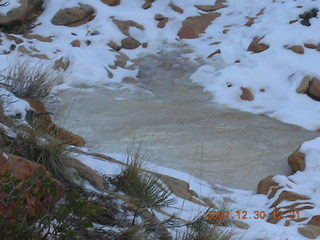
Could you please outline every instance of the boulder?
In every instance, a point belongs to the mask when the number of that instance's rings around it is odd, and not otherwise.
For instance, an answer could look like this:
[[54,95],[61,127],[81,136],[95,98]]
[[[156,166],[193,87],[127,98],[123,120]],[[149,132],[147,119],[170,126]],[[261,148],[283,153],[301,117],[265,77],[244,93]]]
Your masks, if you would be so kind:
[[[26,211],[26,215],[27,219],[35,219],[40,214],[46,213],[48,209],[52,208],[63,195],[63,185],[51,176],[42,165],[11,154],[6,153],[0,150],[0,172],[1,176],[0,181],[1,182],[10,180],[4,175],[8,171],[12,172],[13,176],[17,179],[22,180],[21,184],[18,184],[16,188],[20,194],[21,202],[12,201],[8,202],[7,206],[3,206],[3,201],[0,201],[0,215],[7,217],[7,221],[11,222],[16,220],[17,215],[14,211],[19,207]],[[8,193],[3,190],[0,194],[1,199],[8,198]],[[50,185],[41,185],[44,178],[49,179],[50,181]],[[54,186],[56,192],[51,192]],[[30,181],[30,177],[33,177],[32,181]],[[39,186],[41,186],[41,191],[39,190]]]
[[285,45],[284,47],[288,49],[293,51],[294,52],[298,54],[304,54],[304,50],[303,46],[299,45],[295,45],[289,46]]
[[300,147],[294,151],[288,158],[288,160],[287,160],[289,165],[294,172],[300,171],[304,171],[305,167],[305,154],[299,151]]
[[29,20],[31,20],[38,16],[40,13],[40,9],[42,8],[43,0],[20,0],[20,6],[16,8],[9,10],[6,14],[0,15],[0,25],[5,25],[5,26],[9,25],[13,25],[19,23],[24,23]]
[[81,46],[81,42],[78,40],[73,40],[70,44],[74,47],[80,47]]
[[120,4],[121,0],[101,0],[101,1],[109,6],[116,6]]
[[183,21],[182,26],[177,35],[182,39],[193,39],[198,38],[200,34],[204,33],[207,28],[211,23],[211,22],[222,14],[218,13],[215,12],[213,13],[202,14],[198,16],[192,16],[188,17]]
[[267,195],[269,193],[270,189],[274,187],[278,187],[279,185],[274,179],[273,181],[273,176],[269,176],[259,182],[257,189],[257,194],[262,194]]
[[171,3],[168,4],[168,5],[172,10],[181,14],[183,14],[184,10],[180,7],[171,2]]
[[318,45],[313,43],[306,43],[303,45],[307,48],[312,49],[317,49],[318,47]]
[[320,227],[311,225],[306,225],[302,227],[300,227],[298,228],[298,232],[303,236],[306,238],[313,239],[315,239],[319,237],[320,235]]
[[121,42],[121,47],[125,49],[133,49],[138,48],[141,44],[141,43],[132,37],[128,37],[124,39]]
[[297,93],[303,94],[307,92],[308,91],[311,80],[311,77],[309,76],[305,76],[302,80],[300,84],[296,90]]
[[80,4],[79,6],[71,8],[66,8],[58,11],[52,19],[51,22],[55,25],[67,26],[72,27],[79,26],[86,23],[90,21],[94,18],[94,14],[95,12],[93,8],[89,5],[85,4]]
[[164,16],[160,14],[156,14],[154,18],[157,22],[158,21],[157,27],[160,28],[164,28],[166,24],[169,20],[169,18]]
[[320,101],[320,80],[314,77],[313,77],[310,82],[308,90],[306,93],[309,97],[317,101]]
[[143,9],[148,9],[152,7],[152,3],[156,0],[145,0],[145,2],[142,6]]
[[309,225],[314,225],[320,227],[320,215],[316,215],[312,217],[308,222]]
[[259,53],[264,51],[268,49],[269,47],[270,46],[264,43],[260,43],[260,41],[265,37],[255,37],[250,44],[247,49],[247,51],[250,51],[254,53]]
[[195,5],[195,7],[202,11],[209,12],[219,10],[219,9],[227,7],[227,5],[223,4],[227,1],[223,0],[216,0],[215,4],[213,5]]
[[129,33],[130,27],[134,27],[138,29],[143,30],[145,29],[144,26],[143,26],[139,24],[134,21],[130,20],[125,21],[114,19],[113,18],[113,22],[124,35],[128,36],[131,34]]
[[245,101],[250,101],[254,100],[254,96],[250,90],[250,89],[243,87],[241,87],[242,93],[240,96],[240,100],[241,99]]

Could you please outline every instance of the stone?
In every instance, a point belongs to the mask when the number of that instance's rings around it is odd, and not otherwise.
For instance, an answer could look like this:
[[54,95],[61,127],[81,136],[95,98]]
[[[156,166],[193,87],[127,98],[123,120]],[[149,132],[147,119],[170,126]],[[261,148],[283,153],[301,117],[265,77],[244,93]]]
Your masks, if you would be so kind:
[[94,14],[95,12],[93,8],[89,5],[85,4],[80,4],[79,6],[71,8],[66,8],[58,11],[52,19],[51,21],[53,25],[67,26],[72,27],[79,26],[86,23],[90,21],[94,18]]
[[218,13],[215,12],[213,13],[202,14],[198,16],[192,16],[188,17],[183,21],[182,26],[177,35],[182,39],[193,39],[198,38],[200,34],[204,33],[207,28],[212,22],[215,19],[221,15],[222,14]]
[[120,4],[121,0],[101,0],[101,1],[109,6],[116,6]]
[[314,239],[318,238],[320,235],[320,227],[311,225],[306,225],[302,227],[298,227],[298,231],[301,235],[305,237],[305,238]]
[[295,45],[289,46],[285,45],[284,47],[288,49],[293,51],[294,52],[298,54],[304,54],[304,48],[300,45]]
[[164,28],[166,24],[169,20],[169,18],[166,18],[160,21],[159,22],[157,25],[158,28]]
[[320,215],[316,215],[314,216],[308,221],[308,225],[312,225],[319,226],[320,228]]
[[215,4],[213,5],[195,5],[196,8],[202,11],[209,12],[219,10],[219,9],[227,7],[228,6],[223,4],[227,1],[223,0],[216,0]]
[[121,54],[116,56],[116,60],[114,64],[118,67],[125,68],[126,65],[128,60],[129,60],[129,57],[123,53],[119,53]]
[[46,42],[49,43],[53,41],[52,38],[48,37],[44,37],[40,35],[36,34],[26,34],[22,36],[27,39],[35,39],[42,42]]
[[143,9],[148,9],[152,7],[152,3],[156,0],[145,0],[145,2],[142,6]]
[[251,101],[254,100],[254,96],[250,90],[250,89],[243,87],[241,87],[242,93],[240,96],[240,99],[247,101]]
[[[18,156],[3,152],[4,151],[0,150],[0,174],[3,174],[7,171],[12,171],[14,177],[23,181],[33,176],[38,176],[38,178],[35,177],[33,184],[34,188],[29,188],[31,187],[30,182],[24,181],[24,184],[17,185],[17,189],[20,190],[20,194],[22,202],[20,203],[25,207],[26,211],[26,217],[29,219],[36,219],[38,214],[42,214],[46,213],[48,209],[52,208],[63,195],[63,186],[58,180],[54,179],[48,171],[41,165],[35,162],[30,161]],[[16,216],[14,212],[15,207],[17,203],[13,202],[9,202],[7,206],[3,206],[3,200],[0,203],[0,216],[7,216],[8,222],[15,221]],[[40,182],[43,177],[46,177],[50,179],[52,184],[56,189],[56,193],[54,195],[50,190],[52,189],[51,186],[45,187],[39,191]],[[6,198],[7,193],[3,192],[0,192],[1,199]],[[5,179],[1,177],[0,182],[4,181]]]
[[70,65],[70,61],[69,60],[65,60],[62,56],[61,58],[55,61],[53,67],[55,70],[59,70],[61,69],[65,71],[67,70]]
[[219,49],[215,51],[209,55],[208,56],[207,58],[210,58],[217,54],[221,54],[221,50]]
[[313,49],[317,49],[318,47],[318,45],[311,43],[306,43],[303,45],[307,48]]
[[298,20],[290,20],[289,23],[290,24],[296,23]]
[[180,7],[171,2],[171,3],[168,4],[168,5],[172,10],[181,14],[183,14],[184,10]]
[[70,44],[74,47],[80,47],[81,46],[81,42],[78,40],[73,40]]
[[107,44],[107,45],[114,50],[117,51],[121,50],[121,46],[117,45],[115,42],[111,41]]
[[293,152],[295,153],[293,153],[289,156],[287,160],[289,165],[294,172],[300,171],[304,171],[305,169],[305,154],[300,152],[300,147]]
[[135,22],[136,21],[129,20],[125,21],[114,19],[113,18],[113,22],[124,35],[128,36],[130,35],[129,31],[130,27],[134,27],[138,29],[142,30],[146,29],[142,25]]
[[256,18],[247,17],[248,22],[247,20],[247,23],[243,26],[251,27],[253,25]]
[[313,77],[310,82],[310,84],[307,92],[306,93],[309,97],[317,101],[320,101],[320,80],[314,77]]
[[40,14],[38,10],[42,8],[43,0],[20,0],[20,6],[16,8],[14,8],[3,14],[0,15],[0,25],[13,25],[19,23],[21,24],[36,17]]
[[311,81],[311,77],[309,76],[305,76],[302,80],[300,84],[296,90],[297,93],[303,94],[307,92],[309,88]]
[[280,185],[274,180],[273,179],[274,176],[272,175],[273,176],[269,176],[261,180],[258,185],[257,190],[257,194],[262,194],[267,195],[272,187],[277,187]]
[[149,47],[148,46],[148,44],[149,43],[146,42],[142,43],[142,47],[145,48]]
[[[278,216],[279,216],[280,213],[282,219],[289,218],[292,220],[293,221],[298,222],[302,222],[308,219],[306,218],[300,218],[300,215],[303,210],[313,209],[314,208],[314,204],[309,202],[298,202],[291,204],[291,205],[279,207],[274,209],[269,215],[267,219],[267,222],[275,224],[279,222],[281,220]],[[291,219],[293,213],[295,213],[295,215],[293,218],[294,219]],[[298,216],[296,213],[299,212]]]
[[294,192],[288,191],[283,191],[279,196],[277,200],[272,204],[270,208],[272,208],[278,206],[281,202],[286,201],[290,201],[305,200],[309,200],[310,198],[308,196],[299,194]]
[[5,34],[6,38],[11,41],[14,41],[17,45],[23,43],[24,41],[23,40],[19,38],[6,33]]
[[121,42],[121,47],[125,49],[133,49],[138,48],[141,44],[141,43],[132,37],[128,37],[124,39]]
[[264,43],[260,43],[260,41],[264,38],[262,37],[255,37],[250,44],[247,49],[247,51],[250,51],[254,53],[259,53],[264,51],[268,49],[269,47],[270,46]]

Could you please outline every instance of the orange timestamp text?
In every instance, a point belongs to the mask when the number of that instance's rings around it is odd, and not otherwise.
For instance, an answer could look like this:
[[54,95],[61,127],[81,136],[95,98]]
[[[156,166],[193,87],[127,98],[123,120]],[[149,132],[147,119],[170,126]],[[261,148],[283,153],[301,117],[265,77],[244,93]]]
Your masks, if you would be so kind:
[[[239,220],[254,219],[258,220],[259,219],[265,219],[265,218],[270,216],[264,211],[251,211],[249,212],[244,210],[242,211],[237,211],[233,212],[227,211],[209,210],[205,213],[205,217],[207,220],[226,219],[235,219]],[[271,213],[271,217],[275,219],[279,219],[279,220],[287,218],[288,219],[299,219],[300,217],[300,213],[299,211],[295,211],[285,212],[285,214],[281,211],[275,211]]]

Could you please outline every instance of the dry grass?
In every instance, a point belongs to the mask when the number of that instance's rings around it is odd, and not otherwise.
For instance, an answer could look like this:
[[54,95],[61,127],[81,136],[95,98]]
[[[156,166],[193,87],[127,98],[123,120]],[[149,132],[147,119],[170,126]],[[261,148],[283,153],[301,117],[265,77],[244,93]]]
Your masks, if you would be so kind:
[[11,92],[16,96],[20,98],[32,98],[36,99],[43,100],[49,97],[51,93],[52,89],[57,83],[61,82],[63,78],[61,74],[54,71],[50,65],[46,66],[42,64],[30,64],[30,59],[26,58],[21,58],[23,59],[19,59],[10,65],[6,71],[0,75],[0,85],[6,89]]
[[146,163],[146,161],[150,155],[149,153],[142,148],[142,143],[141,141],[137,144],[133,144],[128,148],[127,163],[117,178],[117,182],[118,188],[129,196],[129,201],[136,207],[136,211],[133,220],[133,224],[134,224],[137,211],[140,209],[158,209],[170,206],[176,202],[171,196],[170,190],[161,182],[158,176],[154,173],[144,170]]

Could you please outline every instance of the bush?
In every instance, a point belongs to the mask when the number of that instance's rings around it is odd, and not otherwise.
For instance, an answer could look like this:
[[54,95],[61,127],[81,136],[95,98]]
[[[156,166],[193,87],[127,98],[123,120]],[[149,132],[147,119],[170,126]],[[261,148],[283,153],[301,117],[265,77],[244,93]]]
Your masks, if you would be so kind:
[[0,75],[0,84],[5,88],[16,96],[20,98],[32,98],[40,100],[44,100],[50,96],[52,89],[56,84],[62,80],[62,75],[54,71],[51,66],[47,66],[39,64],[35,65],[34,63],[30,65],[30,61],[27,59],[18,59],[15,63],[11,64],[5,73]]
[[[83,239],[83,235],[88,235],[87,229],[93,227],[93,219],[99,211],[99,204],[93,201],[89,201],[87,196],[79,189],[73,188],[67,189],[65,199],[53,209],[49,209],[33,218],[28,217],[28,210],[23,201],[25,195],[32,195],[35,199],[43,194],[43,191],[46,191],[48,195],[56,195],[55,185],[51,179],[40,173],[23,180],[15,178],[11,171],[4,174],[0,175],[0,209],[11,207],[12,213],[11,218],[1,213],[0,218],[1,239],[12,240],[26,240],[41,239],[45,240],[50,239],[60,240]],[[35,182],[41,183],[35,186]]]

